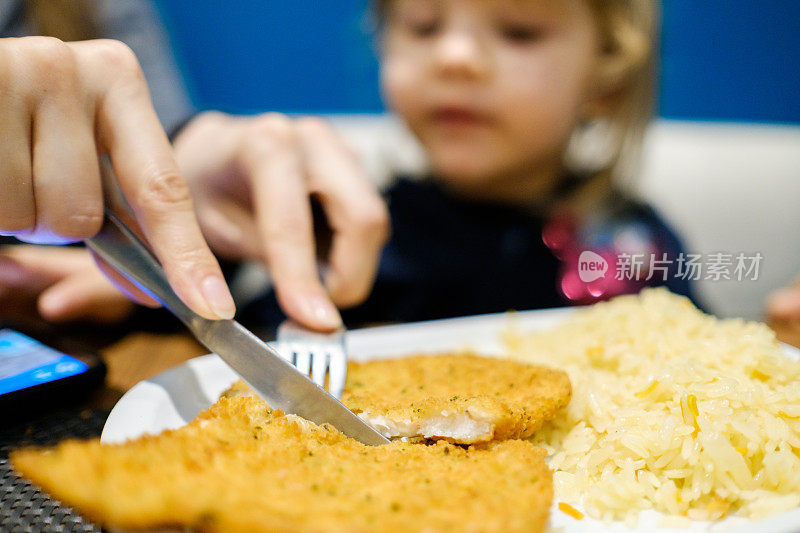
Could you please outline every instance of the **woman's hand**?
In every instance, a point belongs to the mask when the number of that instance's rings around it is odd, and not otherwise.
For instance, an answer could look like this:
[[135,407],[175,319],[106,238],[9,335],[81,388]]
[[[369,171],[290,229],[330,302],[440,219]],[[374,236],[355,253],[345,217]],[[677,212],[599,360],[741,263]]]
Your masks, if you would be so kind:
[[103,220],[103,198],[97,156],[108,154],[121,189],[177,294],[195,311],[208,318],[232,318],[235,307],[216,261],[202,237],[187,186],[178,169],[170,145],[151,105],[149,91],[134,53],[122,43],[106,40],[65,43],[49,37],[29,37],[0,40],[0,233],[35,243],[61,243],[81,240],[97,233]]
[[127,318],[135,305],[110,283],[95,265],[89,252],[85,249],[51,246],[23,245],[0,246],[0,318],[30,320],[40,318],[53,322],[63,322],[75,320],[84,320],[102,323],[115,323]]
[[[381,250],[389,234],[388,212],[375,187],[370,183],[356,158],[325,122],[316,118],[291,119],[275,113],[252,117],[234,117],[218,113],[204,113],[189,124],[176,139],[174,147],[179,166],[191,188],[203,233],[214,251],[229,258],[263,260],[268,268],[281,306],[288,315],[312,328],[323,330],[334,329],[342,323],[336,307],[347,307],[362,302],[371,291]],[[328,267],[321,282],[318,271],[318,243],[315,239],[311,197],[319,201],[332,233],[329,250],[323,259]]]

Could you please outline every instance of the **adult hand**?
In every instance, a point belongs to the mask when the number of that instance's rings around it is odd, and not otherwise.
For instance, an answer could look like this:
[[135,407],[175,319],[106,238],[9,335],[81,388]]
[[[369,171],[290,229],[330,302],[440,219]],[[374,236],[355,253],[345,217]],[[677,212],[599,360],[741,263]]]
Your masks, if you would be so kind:
[[792,285],[776,291],[769,295],[766,305],[767,315],[770,320],[785,321],[794,322],[799,329],[800,327],[800,276]]
[[20,245],[0,246],[0,319],[32,320],[42,318],[51,322],[64,322],[78,319],[102,323],[116,323],[126,318],[133,310],[134,304],[114,286],[96,267],[89,252],[85,249],[54,246]]
[[[294,119],[273,113],[252,117],[235,117],[217,113],[206,113],[199,116],[183,130],[174,143],[176,159],[191,188],[203,233],[214,251],[229,258],[262,260],[269,270],[280,305],[287,315],[317,330],[331,330],[342,324],[337,307],[344,308],[361,302],[368,296],[373,283],[381,250],[389,235],[389,218],[386,206],[354,155],[324,121],[313,117]],[[315,238],[311,198],[318,200],[332,233],[329,249],[323,258],[328,267],[320,280],[318,265],[319,242]]]
[[766,302],[767,323],[776,333],[779,339],[790,344],[800,347],[800,277],[798,277],[793,284],[770,294]]
[[116,41],[102,40],[67,43],[49,37],[0,38],[0,190],[0,233],[35,243],[60,243],[76,241],[92,236],[99,230],[103,217],[103,198],[97,156],[109,154],[119,185],[145,235],[177,294],[191,309],[208,318],[232,318],[235,307],[218,265],[203,238],[195,217],[189,190],[178,169],[170,145],[152,107],[149,92],[136,57],[128,47]]

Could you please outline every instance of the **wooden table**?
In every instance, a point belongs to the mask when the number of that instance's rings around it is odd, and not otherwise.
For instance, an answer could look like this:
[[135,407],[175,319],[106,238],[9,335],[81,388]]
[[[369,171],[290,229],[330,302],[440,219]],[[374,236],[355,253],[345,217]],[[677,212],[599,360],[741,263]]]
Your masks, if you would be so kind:
[[105,362],[108,370],[104,386],[87,398],[85,407],[109,409],[118,401],[125,392],[139,382],[180,364],[194,357],[208,353],[207,349],[202,346],[187,333],[157,333],[134,331],[99,351]]
[[[86,402],[87,407],[110,409],[126,391],[140,381],[151,377],[169,368],[180,364],[191,358],[204,354],[208,351],[198,343],[187,333],[157,333],[134,331],[125,335],[120,339],[99,350],[107,364],[108,372],[104,387],[89,397]],[[800,323],[771,324],[779,339],[789,344],[800,347]]]

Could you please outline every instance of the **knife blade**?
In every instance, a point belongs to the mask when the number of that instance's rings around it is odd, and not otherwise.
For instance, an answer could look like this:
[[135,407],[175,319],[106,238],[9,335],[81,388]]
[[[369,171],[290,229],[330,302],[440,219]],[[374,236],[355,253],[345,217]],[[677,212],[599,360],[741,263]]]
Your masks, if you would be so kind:
[[217,354],[247,382],[253,390],[271,406],[281,408],[284,412],[295,414],[318,424],[329,423],[345,434],[365,444],[374,445],[386,444],[388,440],[342,404],[333,396],[287,362],[270,346],[262,341],[235,320],[217,320],[212,322],[199,340],[213,352]]
[[106,208],[104,223],[99,233],[86,241],[86,245],[135,285],[161,303],[181,320],[201,343],[225,361],[271,408],[279,408],[288,414],[295,414],[318,424],[329,423],[346,435],[368,445],[380,445],[390,442],[325,390],[280,357],[277,351],[234,320],[209,320],[198,315],[182,302],[170,286],[160,264],[149,249],[115,213]]

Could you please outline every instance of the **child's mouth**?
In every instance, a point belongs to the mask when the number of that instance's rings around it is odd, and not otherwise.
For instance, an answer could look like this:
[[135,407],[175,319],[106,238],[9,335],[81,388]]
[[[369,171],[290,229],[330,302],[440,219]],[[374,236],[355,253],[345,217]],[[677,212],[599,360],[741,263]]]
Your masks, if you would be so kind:
[[448,127],[464,127],[479,126],[488,124],[489,118],[485,113],[481,113],[471,108],[460,106],[441,106],[434,109],[431,114],[433,121],[437,124]]

